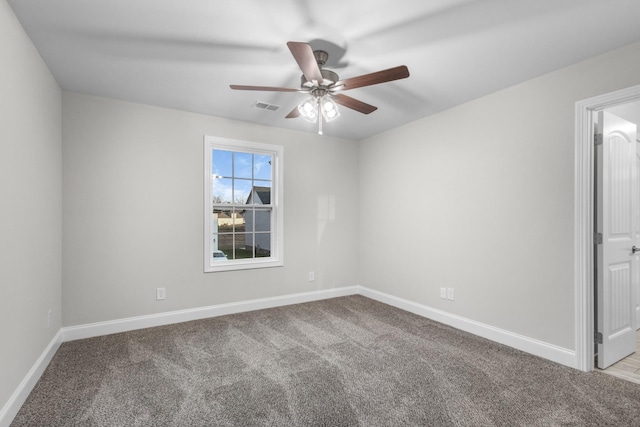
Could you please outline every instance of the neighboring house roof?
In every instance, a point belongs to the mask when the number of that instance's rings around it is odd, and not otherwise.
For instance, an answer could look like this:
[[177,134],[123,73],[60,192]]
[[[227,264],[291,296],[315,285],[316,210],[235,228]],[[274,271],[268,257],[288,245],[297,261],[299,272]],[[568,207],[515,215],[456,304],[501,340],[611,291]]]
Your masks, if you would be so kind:
[[[215,208],[214,211],[218,216],[218,219],[231,219],[231,215],[228,214],[232,211],[221,211],[217,210],[220,208]],[[236,218],[242,218],[243,216],[243,211],[236,210],[234,212],[236,216]]]
[[270,204],[271,192],[271,187],[254,186],[252,192],[249,196],[247,200],[247,204],[251,203],[260,204]]

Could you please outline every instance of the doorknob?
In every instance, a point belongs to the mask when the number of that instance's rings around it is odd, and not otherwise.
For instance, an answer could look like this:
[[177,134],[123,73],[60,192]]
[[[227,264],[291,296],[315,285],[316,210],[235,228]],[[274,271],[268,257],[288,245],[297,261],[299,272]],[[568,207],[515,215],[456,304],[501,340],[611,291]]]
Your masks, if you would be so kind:
[[635,246],[633,246],[632,249],[632,254],[636,254],[634,253],[640,252],[640,248],[639,248]]

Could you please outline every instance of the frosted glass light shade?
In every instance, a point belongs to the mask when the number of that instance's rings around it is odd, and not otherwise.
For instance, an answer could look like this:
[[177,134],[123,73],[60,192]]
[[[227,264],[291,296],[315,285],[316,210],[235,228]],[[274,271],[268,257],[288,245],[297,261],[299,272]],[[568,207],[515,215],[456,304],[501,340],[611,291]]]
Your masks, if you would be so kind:
[[301,116],[305,119],[311,122],[316,122],[318,115],[318,100],[312,96],[302,101],[298,106],[298,110]]
[[325,96],[321,98],[320,102],[322,114],[326,122],[330,122],[330,121],[334,120],[340,116],[340,113],[337,105],[329,96]]

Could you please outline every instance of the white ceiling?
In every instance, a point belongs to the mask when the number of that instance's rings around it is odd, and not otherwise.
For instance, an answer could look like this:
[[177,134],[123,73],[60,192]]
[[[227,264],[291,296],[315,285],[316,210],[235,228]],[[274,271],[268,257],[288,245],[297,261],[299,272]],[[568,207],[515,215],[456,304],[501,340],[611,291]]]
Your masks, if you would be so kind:
[[[412,75],[407,79],[351,90],[347,94],[379,108],[368,116],[343,108],[341,118],[324,126],[324,134],[352,139],[362,139],[640,39],[640,0],[325,0],[320,2],[305,0],[7,0],[63,89],[315,133],[316,126],[301,119],[284,118],[305,95],[293,93],[231,91],[228,84],[299,87],[301,73],[285,42],[302,41],[329,51],[328,67],[345,79],[405,64]],[[277,112],[251,108],[256,100],[281,106]]]

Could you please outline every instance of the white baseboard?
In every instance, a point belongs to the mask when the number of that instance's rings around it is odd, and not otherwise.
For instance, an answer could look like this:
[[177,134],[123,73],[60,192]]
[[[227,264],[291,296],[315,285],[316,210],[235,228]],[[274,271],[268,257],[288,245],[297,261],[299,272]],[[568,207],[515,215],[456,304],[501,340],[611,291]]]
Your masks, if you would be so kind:
[[364,287],[359,286],[359,294],[378,301],[413,313],[473,334],[517,349],[552,361],[563,365],[578,369],[576,351],[560,347],[512,332],[498,328],[449,313],[407,300]]
[[63,328],[63,342],[122,332],[195,320],[225,315],[308,302],[356,294],[358,293],[358,286],[346,287],[314,291],[260,299],[181,310],[95,323]]
[[0,411],[0,427],[8,427],[31,392],[44,371],[51,361],[53,357],[63,341],[63,335],[61,329],[53,338],[22,381],[18,387]]

